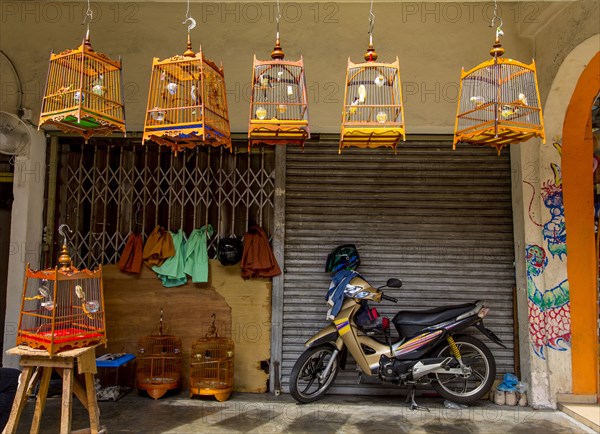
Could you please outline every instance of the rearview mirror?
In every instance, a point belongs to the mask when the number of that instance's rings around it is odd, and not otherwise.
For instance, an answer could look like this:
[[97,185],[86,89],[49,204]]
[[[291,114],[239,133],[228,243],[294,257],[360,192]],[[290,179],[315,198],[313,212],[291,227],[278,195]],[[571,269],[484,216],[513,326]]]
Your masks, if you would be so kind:
[[398,279],[392,278],[388,280],[386,286],[394,288],[398,288],[402,287],[402,281]]

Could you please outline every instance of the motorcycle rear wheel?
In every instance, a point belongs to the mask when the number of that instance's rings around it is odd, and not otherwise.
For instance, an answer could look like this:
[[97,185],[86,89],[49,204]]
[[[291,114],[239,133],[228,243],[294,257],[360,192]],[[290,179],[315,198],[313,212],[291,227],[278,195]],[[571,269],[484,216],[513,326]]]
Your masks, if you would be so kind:
[[[471,336],[463,335],[453,337],[454,338],[464,363],[472,369],[471,374],[466,378],[460,375],[439,373],[432,374],[432,386],[442,397],[459,404],[471,404],[480,399],[490,390],[495,379],[496,373],[496,364],[492,354],[488,347],[480,340]],[[450,351],[450,347],[447,343],[438,348],[435,352],[435,357],[454,357]],[[455,361],[456,368],[458,365]]]
[[322,397],[331,386],[338,373],[338,361],[336,356],[328,376],[322,380],[317,376],[322,373],[326,367],[334,352],[334,347],[330,345],[320,345],[306,350],[297,360],[291,372],[289,383],[291,396],[299,402],[304,403],[314,402]]

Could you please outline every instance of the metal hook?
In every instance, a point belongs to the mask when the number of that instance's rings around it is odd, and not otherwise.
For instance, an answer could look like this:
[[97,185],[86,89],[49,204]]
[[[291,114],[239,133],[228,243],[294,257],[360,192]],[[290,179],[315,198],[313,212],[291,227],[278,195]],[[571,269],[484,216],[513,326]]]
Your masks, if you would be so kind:
[[189,20],[190,22],[189,26],[188,24],[188,30],[187,28],[188,33],[194,28],[196,27],[196,21],[195,19],[191,17],[187,17],[186,20],[183,21],[182,24],[186,24]]
[[73,232],[67,224],[61,224],[58,229],[59,234],[62,236],[63,236],[63,244],[66,245],[67,243],[67,236],[65,233],[65,228],[69,233],[71,236],[73,233]]

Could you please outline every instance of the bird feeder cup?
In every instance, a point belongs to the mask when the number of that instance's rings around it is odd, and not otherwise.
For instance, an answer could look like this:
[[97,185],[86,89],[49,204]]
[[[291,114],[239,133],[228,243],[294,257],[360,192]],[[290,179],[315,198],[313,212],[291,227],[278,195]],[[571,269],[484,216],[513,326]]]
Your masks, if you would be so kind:
[[490,53],[493,58],[465,72],[464,67],[461,73],[459,97],[455,127],[453,149],[456,149],[456,143],[461,142],[482,145],[489,145],[497,149],[499,154],[502,148],[507,145],[523,142],[535,137],[539,138],[545,143],[544,125],[539,94],[535,61],[528,65],[514,60],[501,58],[504,51],[497,39]]
[[305,141],[310,137],[307,96],[304,67],[302,56],[298,62],[284,61],[284,53],[277,38],[275,48],[271,55],[272,60],[266,61],[257,60],[255,55],[253,65],[252,90],[250,108],[249,131],[249,151],[252,146],[263,144],[269,145],[290,144],[303,146]]
[[33,271],[27,263],[25,274],[16,344],[28,346],[32,348],[46,350],[51,356],[60,351],[81,348],[107,342],[105,320],[102,274],[101,268],[92,271],[87,269],[79,270],[73,266],[65,244],[63,246],[59,262],[55,268]]
[[339,152],[344,148],[354,146],[365,148],[390,147],[395,150],[400,140],[405,140],[405,128],[399,62],[397,57],[395,63],[376,63],[377,55],[371,45],[365,55],[365,63],[354,64],[348,58]]
[[39,126],[52,125],[64,132],[81,134],[87,141],[92,135],[106,135],[116,132],[125,133],[125,119],[122,82],[121,61],[112,60],[103,54],[94,51],[87,36],[81,46],[73,50],[67,50],[57,54],[51,53],[48,73],[39,122]]
[[186,148],[193,148],[200,145],[221,146],[231,149],[231,137],[223,69],[204,57],[202,51],[195,53],[191,50],[191,43],[188,36],[188,48],[184,54],[161,60],[154,58],[153,63],[143,137],[143,142],[151,140],[161,145],[168,146],[176,153]]

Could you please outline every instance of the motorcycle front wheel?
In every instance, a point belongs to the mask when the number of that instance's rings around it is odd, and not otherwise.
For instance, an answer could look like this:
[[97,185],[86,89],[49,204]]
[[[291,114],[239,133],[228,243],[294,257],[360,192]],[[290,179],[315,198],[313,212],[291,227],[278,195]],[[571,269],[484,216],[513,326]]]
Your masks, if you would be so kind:
[[302,403],[307,403],[315,401],[321,398],[331,386],[338,372],[338,363],[337,356],[328,375],[325,379],[320,377],[334,354],[334,347],[330,345],[320,345],[306,350],[299,358],[296,362],[291,372],[289,382],[290,392],[294,399]]
[[[490,389],[495,379],[496,371],[496,364],[490,349],[481,341],[471,336],[461,335],[454,338],[464,364],[472,369],[470,375],[462,375],[438,373],[432,374],[432,386],[442,397],[459,404],[471,404],[484,396]],[[435,352],[435,357],[453,357],[448,343],[438,348]],[[458,363],[454,362],[453,367],[458,367]]]

